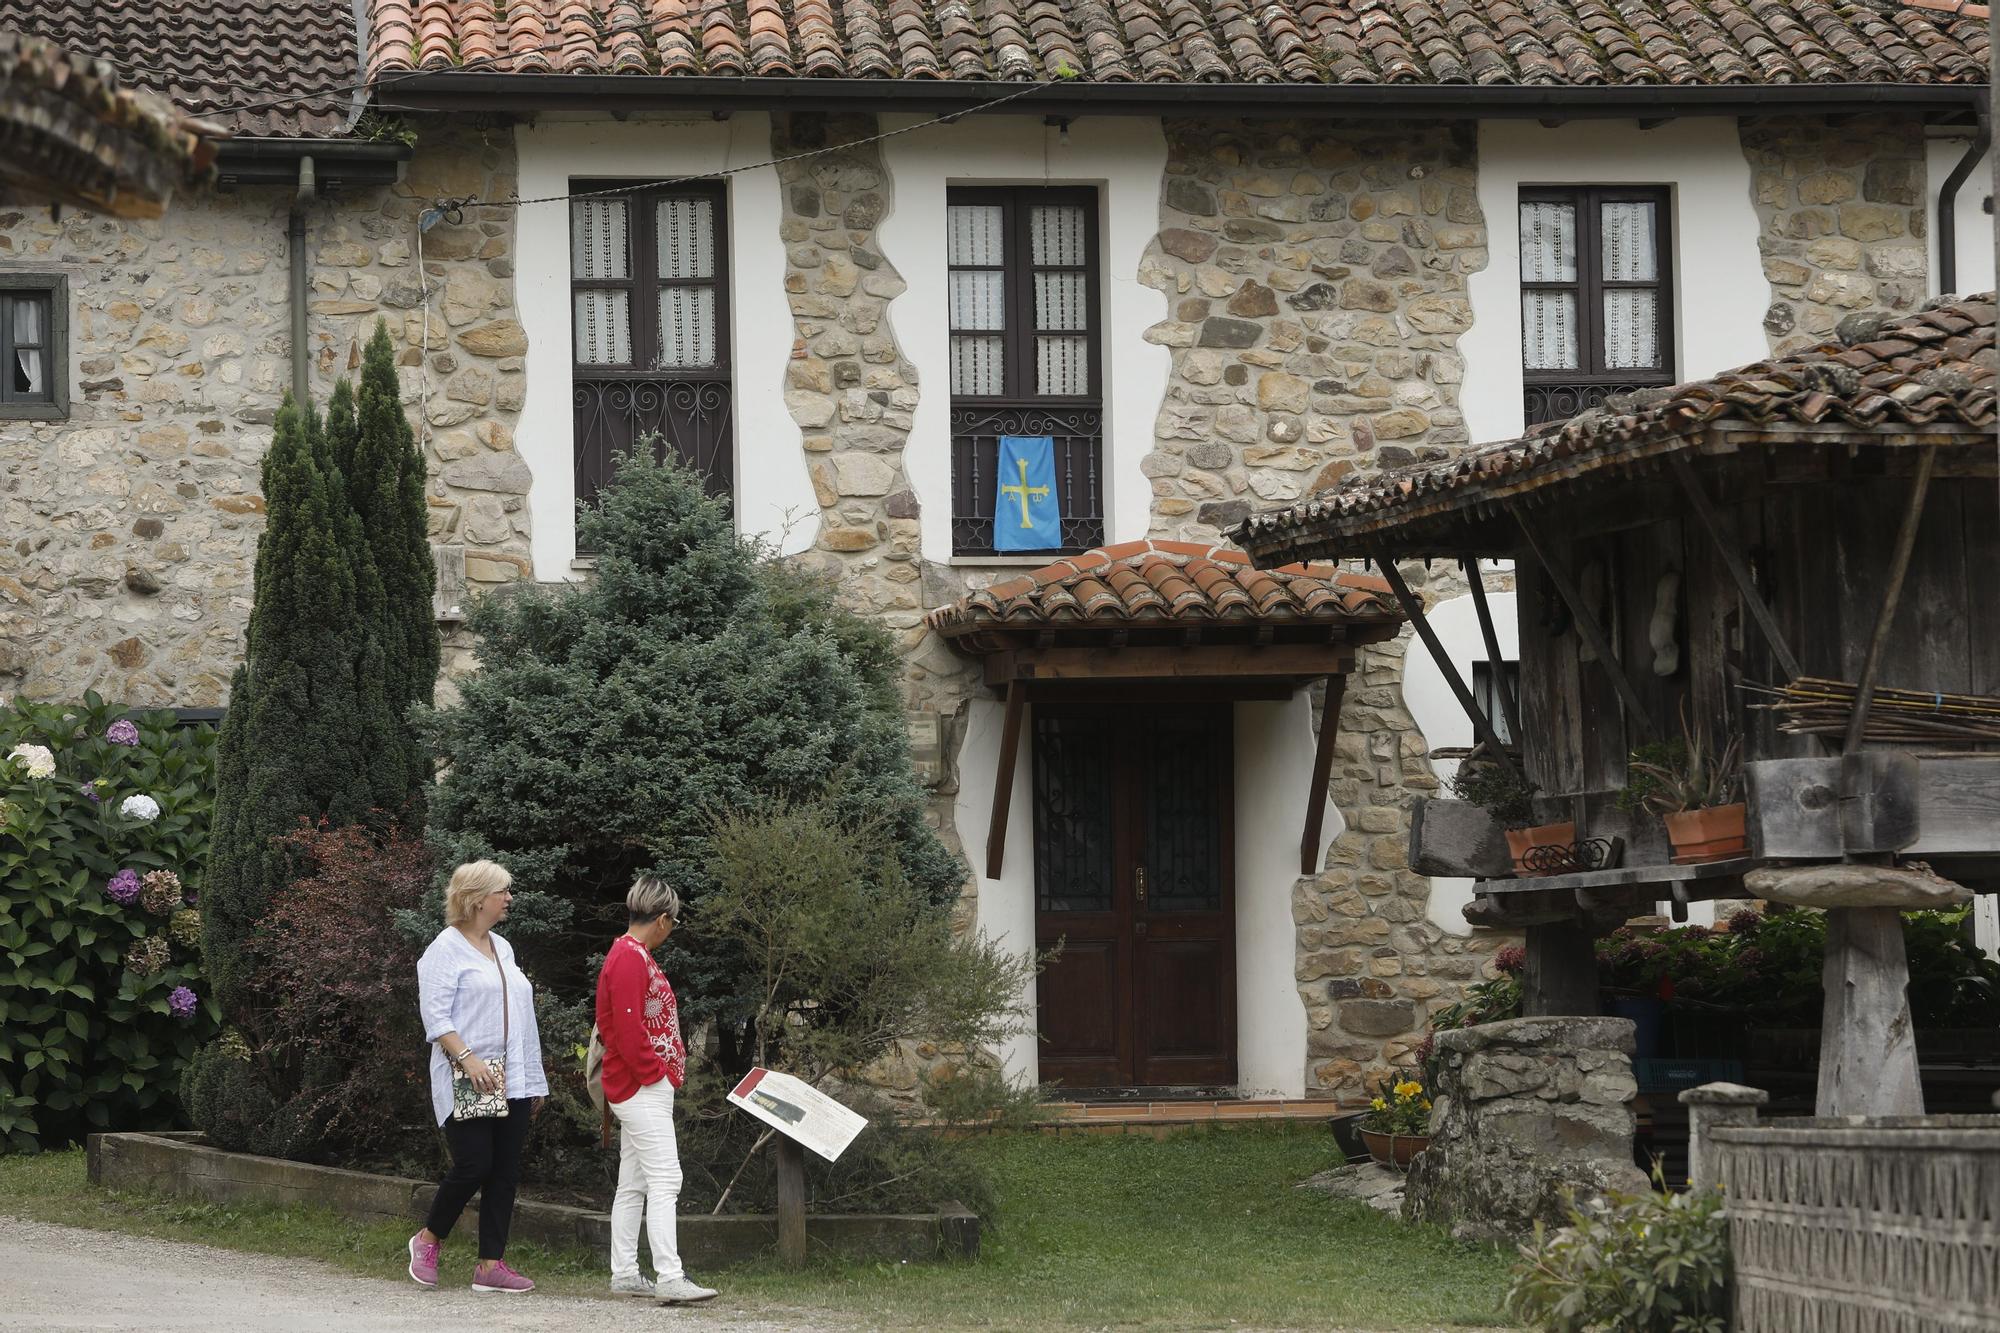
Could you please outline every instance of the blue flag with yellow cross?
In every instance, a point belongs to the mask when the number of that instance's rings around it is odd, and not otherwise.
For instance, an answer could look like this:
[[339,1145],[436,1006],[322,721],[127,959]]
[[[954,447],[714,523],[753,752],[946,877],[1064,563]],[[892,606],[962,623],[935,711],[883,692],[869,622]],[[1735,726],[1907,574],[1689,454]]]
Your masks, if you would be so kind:
[[1001,436],[999,441],[997,486],[993,545],[996,551],[1054,550],[1061,548],[1060,509],[1056,486],[1052,436]]

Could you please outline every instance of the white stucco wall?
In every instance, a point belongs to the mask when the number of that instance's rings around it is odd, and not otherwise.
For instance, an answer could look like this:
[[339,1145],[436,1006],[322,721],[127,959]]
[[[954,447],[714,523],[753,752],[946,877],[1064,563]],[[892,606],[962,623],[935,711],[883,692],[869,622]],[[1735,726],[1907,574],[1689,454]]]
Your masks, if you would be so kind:
[[[1955,207],[1957,272],[1956,295],[1995,290],[1993,229],[1995,218],[1984,210],[1984,201],[1993,194],[1994,156],[1991,148],[1961,185]],[[1942,138],[1929,140],[1926,151],[1928,183],[1926,193],[1932,218],[1929,234],[1929,279],[1925,290],[1933,296],[1940,293],[1939,234],[1936,222],[1938,191],[1970,145],[1970,138]]]
[[[1146,341],[1145,330],[1166,316],[1166,297],[1138,283],[1140,258],[1159,230],[1159,201],[1166,159],[1165,137],[1158,119],[1095,117],[1072,121],[1066,139],[1036,116],[971,117],[887,139],[881,145],[893,192],[893,207],[877,232],[883,253],[908,283],[908,291],[891,304],[889,316],[903,354],[917,369],[920,398],[904,459],[906,475],[922,506],[922,556],[939,562],[951,559],[946,191],[951,185],[1090,185],[1099,189],[1104,364],[1106,543],[1143,537],[1149,528],[1150,486],[1139,470],[1140,460],[1153,449],[1153,430],[1171,367],[1168,349]],[[884,131],[915,123],[919,117],[882,117]]]
[[[788,554],[804,550],[817,539],[819,510],[800,445],[800,431],[786,409],[782,392],[795,332],[784,284],[785,252],[779,233],[780,195],[776,170],[766,167],[727,178],[728,278],[735,506],[739,530],[780,541]],[[517,448],[535,476],[529,496],[535,576],[541,580],[571,579],[575,548],[569,204],[561,201],[521,206],[517,223],[516,306],[528,340],[525,399],[517,431]],[[660,180],[711,173],[771,157],[771,124],[766,113],[739,113],[722,122],[707,118],[636,118],[626,121],[546,121],[516,128],[520,195],[528,199],[564,194],[573,178]]]
[[[1430,654],[1413,639],[1406,653],[1403,686],[1405,705],[1432,749],[1469,746],[1475,741],[1472,725]],[[1437,604],[1427,617],[1469,688],[1473,663],[1487,657],[1474,603],[1469,594]],[[1433,877],[1427,916],[1437,927],[1459,936],[1470,935],[1471,928],[1461,913],[1472,897],[1471,879]],[[1515,593],[1498,591],[1487,596],[1499,647],[1504,660],[1518,659],[1518,626]],[[1456,761],[1432,761],[1441,781],[1448,781],[1457,769]]]
[[[1024,717],[1009,809],[1002,877],[986,879],[986,838],[992,811],[1005,712],[1002,701],[977,697],[967,703],[965,736],[958,755],[959,792],[954,806],[954,820],[972,869],[976,894],[975,928],[1016,957],[1030,956],[1035,949],[1031,737],[1031,714]],[[1038,1041],[1032,1030],[1005,1041],[998,1053],[1007,1077],[1029,1085],[1038,1081]],[[1034,1020],[1036,999],[1034,980],[1030,978],[1020,1000],[1030,1025]]]
[[1532,121],[1484,121],[1479,128],[1478,194],[1489,232],[1490,263],[1468,280],[1475,322],[1458,346],[1467,368],[1461,403],[1474,443],[1514,438],[1523,430],[1518,191],[1530,185],[1664,184],[1672,187],[1676,351],[1674,364],[1678,380],[1697,379],[1765,358],[1768,350],[1761,322],[1770,301],[1770,287],[1762,272],[1749,169],[1733,118],[1683,118],[1644,132],[1631,121],[1580,121],[1550,129]]
[[[1299,877],[1299,844],[1304,825],[1315,747],[1310,697],[1303,691],[1282,702],[1242,702],[1235,705],[1235,865],[1238,1085],[1245,1096],[1298,1098],[1304,1096],[1308,1022],[1295,977],[1297,930],[1292,911],[1292,890]],[[1345,827],[1339,811],[1329,801],[1317,854],[1320,861]]]

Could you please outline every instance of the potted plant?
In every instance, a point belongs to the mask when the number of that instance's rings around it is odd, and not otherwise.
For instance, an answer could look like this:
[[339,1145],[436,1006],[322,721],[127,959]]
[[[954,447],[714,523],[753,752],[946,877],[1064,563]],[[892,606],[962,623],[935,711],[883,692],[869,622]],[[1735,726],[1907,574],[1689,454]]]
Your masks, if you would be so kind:
[[1747,852],[1745,808],[1741,798],[1740,737],[1734,737],[1717,753],[1700,727],[1690,725],[1683,705],[1683,739],[1634,751],[1627,770],[1633,775],[1624,802],[1662,816],[1672,848],[1672,861],[1678,865],[1740,857]]
[[1371,1158],[1380,1165],[1399,1170],[1407,1169],[1411,1161],[1430,1145],[1429,1122],[1432,1103],[1425,1093],[1424,1085],[1412,1078],[1396,1082],[1385,1096],[1379,1095],[1372,1100],[1370,1111],[1360,1120],[1359,1131]]
[[1474,756],[1463,761],[1451,780],[1451,789],[1456,797],[1481,806],[1502,825],[1517,876],[1529,877],[1545,873],[1528,868],[1526,858],[1535,848],[1548,845],[1567,846],[1577,841],[1574,822],[1537,824],[1533,800],[1536,789],[1525,779],[1494,762]]

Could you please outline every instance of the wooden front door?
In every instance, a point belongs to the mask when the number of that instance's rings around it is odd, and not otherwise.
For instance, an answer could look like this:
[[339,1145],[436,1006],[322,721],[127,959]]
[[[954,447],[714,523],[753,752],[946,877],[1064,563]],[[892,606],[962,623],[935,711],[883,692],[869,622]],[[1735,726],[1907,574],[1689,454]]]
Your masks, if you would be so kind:
[[1061,950],[1037,982],[1041,1078],[1073,1088],[1234,1084],[1236,1076],[1232,783],[1233,751],[1227,704],[1165,711],[1035,706],[1033,742],[1037,951]]

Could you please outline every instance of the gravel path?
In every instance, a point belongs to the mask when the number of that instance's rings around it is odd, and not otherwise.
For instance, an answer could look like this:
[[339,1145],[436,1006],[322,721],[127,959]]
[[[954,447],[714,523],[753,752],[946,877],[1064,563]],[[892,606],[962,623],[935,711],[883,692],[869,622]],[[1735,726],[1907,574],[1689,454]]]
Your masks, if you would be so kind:
[[547,1295],[481,1296],[463,1288],[426,1291],[409,1282],[355,1276],[315,1263],[0,1217],[0,1330],[197,1330],[201,1333],[376,1333],[436,1333],[450,1329],[609,1333],[631,1330],[729,1329],[747,1333],[789,1333],[850,1327],[803,1313],[731,1310],[727,1295],[704,1307],[674,1308],[636,1300],[613,1301]]

